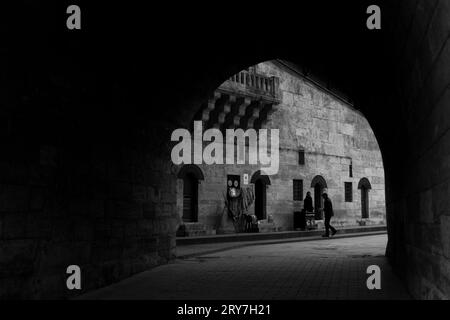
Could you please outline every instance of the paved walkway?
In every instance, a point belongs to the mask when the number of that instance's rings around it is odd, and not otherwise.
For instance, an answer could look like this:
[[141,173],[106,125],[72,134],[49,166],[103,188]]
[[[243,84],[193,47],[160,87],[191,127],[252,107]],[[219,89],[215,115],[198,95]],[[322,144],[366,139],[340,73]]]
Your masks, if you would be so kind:
[[[248,246],[185,259],[178,259],[173,263],[157,267],[105,288],[83,295],[80,299],[180,299],[184,300],[201,299],[283,299],[410,299],[409,295],[392,272],[384,255],[387,239],[386,235],[373,235],[358,237],[258,245]],[[381,290],[368,290],[366,286],[367,275],[366,270],[368,266],[376,264],[381,268]]]

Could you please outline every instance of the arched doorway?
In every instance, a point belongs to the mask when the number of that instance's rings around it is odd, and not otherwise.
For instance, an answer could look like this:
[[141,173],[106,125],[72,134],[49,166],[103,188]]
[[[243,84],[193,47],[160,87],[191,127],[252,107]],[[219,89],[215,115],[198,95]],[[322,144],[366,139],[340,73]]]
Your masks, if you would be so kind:
[[255,214],[258,220],[266,219],[267,217],[266,202],[267,204],[267,186],[270,185],[270,180],[268,176],[263,174],[262,175],[260,170],[259,170],[253,174],[250,182],[255,185]]
[[184,222],[194,222],[198,221],[198,213],[197,215],[198,207],[198,181],[192,173],[188,173],[183,180],[183,214],[182,218]]
[[198,166],[192,165],[184,165],[180,170],[178,174],[178,178],[183,180],[183,198],[182,203],[183,207],[182,214],[182,218],[183,222],[198,222],[198,185],[200,180],[204,180],[203,174],[201,170]]
[[314,192],[314,206],[316,217],[316,219],[322,219],[322,215],[323,201],[322,195],[327,186],[325,179],[322,176],[318,175],[313,178],[313,179],[311,183],[311,188],[313,188]]
[[266,198],[265,185],[262,180],[263,179],[257,179],[255,183],[255,214],[259,221],[260,220],[265,219],[266,215]]
[[369,190],[371,189],[371,185],[368,179],[366,178],[362,178],[359,182],[358,187],[361,191],[361,215],[362,219],[368,219],[369,217]]

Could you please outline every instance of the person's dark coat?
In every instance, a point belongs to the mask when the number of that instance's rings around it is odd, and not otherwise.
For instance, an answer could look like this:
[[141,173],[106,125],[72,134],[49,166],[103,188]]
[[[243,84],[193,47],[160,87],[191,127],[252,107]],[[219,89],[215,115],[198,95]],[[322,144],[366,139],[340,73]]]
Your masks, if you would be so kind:
[[332,217],[334,215],[332,203],[330,199],[328,198],[327,197],[324,201],[324,213],[325,217]]
[[304,200],[304,208],[306,211],[307,212],[312,212],[314,211],[313,206],[313,201],[311,196],[307,195],[306,196]]

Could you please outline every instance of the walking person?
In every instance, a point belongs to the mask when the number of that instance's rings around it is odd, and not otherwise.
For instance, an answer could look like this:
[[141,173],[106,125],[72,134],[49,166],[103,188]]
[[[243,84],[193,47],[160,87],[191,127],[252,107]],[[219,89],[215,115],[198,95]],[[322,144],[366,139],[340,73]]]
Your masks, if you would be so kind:
[[331,229],[332,234],[330,235],[335,235],[337,231],[330,223],[331,218],[334,214],[331,200],[328,196],[327,193],[323,193],[322,196],[324,200],[324,206],[325,226],[325,234],[321,237],[328,237],[330,236],[329,232]]

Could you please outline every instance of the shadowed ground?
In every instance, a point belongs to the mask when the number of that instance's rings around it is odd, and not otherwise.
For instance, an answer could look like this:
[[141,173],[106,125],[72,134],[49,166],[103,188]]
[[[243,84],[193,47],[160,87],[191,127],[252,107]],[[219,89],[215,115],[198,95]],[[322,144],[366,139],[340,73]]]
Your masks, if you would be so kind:
[[[183,260],[179,259],[168,265],[164,265],[139,274],[114,285],[83,295],[80,299],[220,299],[411,299],[399,280],[393,273],[384,255],[387,239],[387,235],[374,235],[351,238],[307,241],[251,246],[209,254]],[[366,270],[369,265],[378,265],[381,269],[381,290],[368,290],[366,284],[367,277]]]

